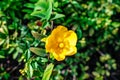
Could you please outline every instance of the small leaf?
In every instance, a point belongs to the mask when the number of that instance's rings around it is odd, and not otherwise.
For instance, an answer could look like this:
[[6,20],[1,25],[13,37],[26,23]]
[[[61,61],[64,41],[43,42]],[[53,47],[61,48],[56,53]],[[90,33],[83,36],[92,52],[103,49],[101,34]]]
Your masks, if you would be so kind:
[[18,52],[15,52],[13,55],[13,59],[16,59],[18,56]]
[[41,62],[48,62],[48,59],[46,58],[41,58]]
[[34,10],[31,15],[34,16],[39,17],[43,19],[49,20],[50,17],[52,13],[52,0],[47,0],[49,1],[43,0],[39,0],[35,5],[35,6]]
[[0,13],[0,17],[5,16],[5,15],[1,10]]
[[50,17],[52,12],[52,4],[51,0],[47,0],[49,1],[48,4],[49,6],[46,13],[46,18],[48,21]]
[[56,13],[55,16],[50,20],[54,20],[60,18],[65,17],[65,15]]
[[77,31],[77,35],[79,40],[82,36],[82,32],[80,28],[78,26]]
[[112,22],[112,24],[111,25],[116,28],[120,26],[120,23],[118,22]]
[[93,36],[94,32],[95,32],[93,28],[90,28],[89,32],[89,36]]
[[34,11],[30,14],[33,16],[34,16],[45,19],[46,15],[46,11],[48,8],[48,6],[45,0],[39,0],[35,5]]
[[40,48],[31,47],[30,50],[31,51],[37,55],[42,56],[46,56],[46,51],[44,49]]
[[56,7],[57,8],[59,4],[58,2],[54,2],[54,7]]
[[7,26],[3,25],[2,27],[4,31],[5,34],[8,34],[8,31]]
[[44,21],[42,27],[45,28],[49,26],[50,26],[49,22],[45,21],[45,23]]
[[30,9],[24,9],[22,11],[30,14],[34,11]]
[[30,14],[33,16],[34,16],[45,19],[45,14],[44,13],[46,12],[42,11],[35,11]]
[[44,37],[46,36],[40,34],[40,33],[33,31],[31,31],[31,32],[33,36],[34,37],[39,40]]
[[[9,49],[8,54],[12,53],[15,49],[16,48],[10,48],[10,51]],[[14,54],[13,53],[13,55],[14,55]]]
[[0,45],[2,45],[4,43],[5,39],[0,38]]
[[27,3],[23,6],[26,6],[28,8],[34,8],[34,4],[30,3]]
[[5,58],[5,56],[1,55],[0,54],[0,59],[3,58]]
[[54,66],[51,62],[46,68],[43,75],[42,80],[49,80],[50,77]]
[[32,77],[33,75],[33,69],[30,63],[29,66],[30,75],[28,76]]
[[46,10],[48,7],[48,5],[47,5],[45,0],[39,0],[35,5],[35,10],[37,10],[41,9],[42,10]]

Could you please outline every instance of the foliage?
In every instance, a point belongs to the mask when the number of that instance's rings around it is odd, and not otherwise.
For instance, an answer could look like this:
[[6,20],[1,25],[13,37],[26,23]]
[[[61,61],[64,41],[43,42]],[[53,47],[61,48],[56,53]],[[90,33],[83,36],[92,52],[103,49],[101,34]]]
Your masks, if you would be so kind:
[[[90,0],[34,0],[1,0],[0,3],[0,79],[5,80],[22,80],[26,79],[30,80],[111,80],[109,79],[115,80],[120,80],[119,74],[120,66],[119,52],[120,48],[120,40],[119,36],[120,32],[120,21],[119,17],[120,13],[120,0],[96,0],[98,1]],[[51,54],[46,53],[45,48],[45,44],[42,40],[49,35],[54,28],[59,25],[62,25],[67,27],[67,28],[76,32],[78,37],[77,44],[77,52],[74,56],[68,57],[63,61],[56,61]]]

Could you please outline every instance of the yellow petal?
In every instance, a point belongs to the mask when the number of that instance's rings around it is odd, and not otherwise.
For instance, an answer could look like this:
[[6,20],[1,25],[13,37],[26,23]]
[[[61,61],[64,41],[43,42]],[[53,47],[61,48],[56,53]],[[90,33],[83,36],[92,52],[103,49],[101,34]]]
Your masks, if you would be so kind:
[[77,42],[77,36],[75,32],[71,30],[69,30],[65,35],[65,40],[63,40],[69,42],[70,47],[71,46],[75,46]]
[[57,26],[57,28],[56,28],[52,31],[51,36],[54,36],[55,40],[56,38],[58,42],[62,41],[64,37],[64,33],[66,33],[68,31],[66,27],[62,26]]
[[54,58],[58,61],[61,61],[65,59],[65,55],[61,53],[60,54],[54,53],[53,54]]
[[46,42],[47,38],[42,38],[41,40],[42,42]]
[[47,52],[51,52],[51,50],[56,48],[57,47],[57,43],[54,37],[50,35],[51,36],[48,36],[47,40],[46,38],[46,43],[45,47]]
[[51,36],[50,34],[46,40],[46,46],[45,44],[46,51],[51,52],[51,49],[55,49],[59,47],[56,46],[58,46],[58,42],[61,42],[63,39],[63,35],[67,30],[67,28],[63,26],[59,26],[53,30],[51,34]]
[[68,30],[67,29],[67,28],[63,26],[56,26],[58,27],[54,29],[51,34],[55,34],[53,35],[57,34],[58,35],[59,34],[60,35]]
[[70,56],[75,54],[77,52],[77,48],[74,46],[72,47],[71,47],[68,49],[64,49],[65,53],[66,51],[66,56]]

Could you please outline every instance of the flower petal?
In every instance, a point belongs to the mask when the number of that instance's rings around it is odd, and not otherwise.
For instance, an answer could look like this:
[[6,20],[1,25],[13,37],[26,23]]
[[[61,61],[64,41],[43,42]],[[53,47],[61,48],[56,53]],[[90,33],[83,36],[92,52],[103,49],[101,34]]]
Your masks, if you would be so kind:
[[53,49],[57,48],[58,42],[61,42],[63,40],[63,36],[66,31],[67,33],[67,28],[63,26],[59,26],[53,30],[51,34],[51,36],[50,34],[46,40],[46,44],[45,47],[47,52],[51,52],[51,49]]
[[45,47],[47,52],[51,52],[51,50],[56,48],[57,47],[57,43],[54,37],[50,35],[51,36],[48,36],[47,40],[46,38],[46,43]]
[[75,54],[77,52],[77,48],[74,46],[72,47],[71,47],[68,49],[64,49],[64,52],[66,52],[66,56],[70,56]]
[[51,34],[53,37],[54,35],[55,40],[56,38],[58,42],[61,42],[63,40],[64,36],[64,34],[68,31],[66,27],[62,26],[59,26],[53,30]]
[[76,46],[77,40],[77,36],[75,32],[71,30],[67,31],[69,32],[66,32],[64,41],[68,41],[70,46]]
[[65,55],[61,53],[59,54],[53,53],[54,58],[58,61],[61,61],[65,59]]

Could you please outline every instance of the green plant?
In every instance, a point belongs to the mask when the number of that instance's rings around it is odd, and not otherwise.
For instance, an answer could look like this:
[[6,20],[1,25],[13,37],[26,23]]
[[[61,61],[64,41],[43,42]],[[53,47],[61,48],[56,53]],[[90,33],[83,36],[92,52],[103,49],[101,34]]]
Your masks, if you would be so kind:
[[[120,21],[119,17],[120,13],[120,0],[99,0],[95,1],[91,0],[86,1],[78,0],[31,0],[27,1],[23,0],[1,0],[0,5],[0,79],[4,79],[6,80],[10,79],[12,80],[17,79],[22,80],[26,79],[31,80],[29,79],[40,80],[88,80],[92,79],[96,80],[113,79],[120,79],[120,77],[116,74],[119,74],[119,58],[120,40],[119,36],[120,30]],[[50,35],[54,28],[59,25],[67,26],[68,29],[72,30],[76,33],[78,38],[76,48],[77,46],[77,52],[74,56],[68,57],[63,61],[56,61],[53,56],[47,53],[45,49],[45,44],[42,40]]]

